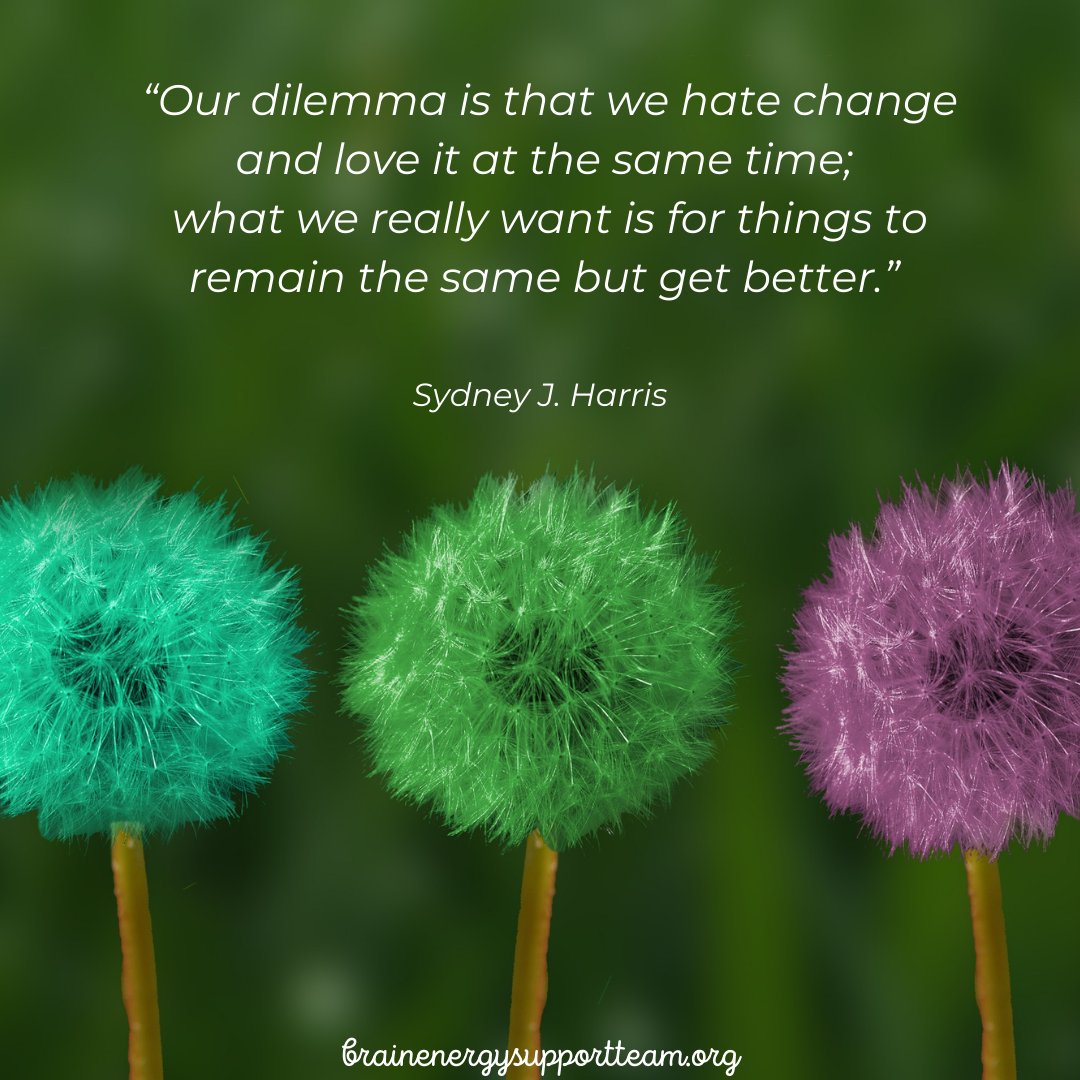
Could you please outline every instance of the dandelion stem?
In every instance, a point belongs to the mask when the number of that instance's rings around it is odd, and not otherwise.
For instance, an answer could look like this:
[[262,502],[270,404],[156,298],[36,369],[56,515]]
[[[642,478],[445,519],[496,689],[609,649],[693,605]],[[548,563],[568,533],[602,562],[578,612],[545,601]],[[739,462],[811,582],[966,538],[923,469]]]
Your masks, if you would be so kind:
[[1006,939],[1001,896],[1000,876],[997,864],[975,850],[969,850],[965,858],[976,954],[975,988],[983,1026],[982,1050],[983,1080],[1016,1080],[1016,1065]]
[[112,865],[122,950],[122,991],[129,1022],[129,1051],[130,1080],[161,1080],[163,1073],[155,965],[143,845],[136,826],[125,822],[113,824]]
[[548,989],[547,952],[558,854],[547,846],[537,829],[527,838],[514,966],[510,1019],[509,1051],[514,1062],[514,1050],[520,1050],[518,1060],[527,1059],[529,1064],[511,1065],[507,1075],[515,1080],[528,1080],[539,1076],[540,1026]]

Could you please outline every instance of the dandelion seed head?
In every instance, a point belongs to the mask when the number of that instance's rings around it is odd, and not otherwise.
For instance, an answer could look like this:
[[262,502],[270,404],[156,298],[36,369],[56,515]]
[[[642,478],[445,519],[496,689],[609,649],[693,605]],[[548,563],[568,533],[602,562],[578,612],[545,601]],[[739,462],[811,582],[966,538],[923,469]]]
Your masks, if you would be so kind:
[[194,491],[158,498],[160,483],[132,470],[107,487],[81,476],[38,489],[25,501],[15,496],[0,506],[0,805],[11,815],[36,809],[42,834],[50,838],[109,831],[113,822],[126,821],[167,834],[186,823],[200,823],[235,813],[233,794],[255,791],[287,743],[287,721],[303,704],[309,679],[298,655],[309,639],[296,623],[298,588],[294,573],[267,566],[264,543],[233,524],[221,501],[205,506]]
[[934,492],[923,484],[905,488],[898,503],[883,502],[872,539],[866,541],[858,527],[830,541],[832,577],[807,588],[783,678],[791,700],[785,726],[802,755],[813,784],[833,811],[854,811],[894,850],[903,844],[920,857],[960,845],[994,857],[1015,837],[1025,843],[1052,836],[1060,812],[1077,813],[1080,788],[1080,536],[1073,492],[1067,487],[1051,493],[1020,469],[1005,464],[983,484],[960,472]]
[[389,555],[370,574],[368,592],[353,607],[353,647],[344,667],[345,703],[361,720],[376,771],[386,775],[391,792],[438,810],[455,833],[478,828],[506,844],[520,843],[535,828],[557,850],[666,798],[676,779],[700,767],[711,753],[710,731],[723,723],[734,670],[727,642],[735,620],[730,596],[709,583],[712,561],[692,554],[690,538],[674,509],[643,510],[634,491],[604,488],[576,472],[563,482],[548,474],[522,493],[515,478],[483,478],[467,508],[442,507],[415,525],[400,554]]

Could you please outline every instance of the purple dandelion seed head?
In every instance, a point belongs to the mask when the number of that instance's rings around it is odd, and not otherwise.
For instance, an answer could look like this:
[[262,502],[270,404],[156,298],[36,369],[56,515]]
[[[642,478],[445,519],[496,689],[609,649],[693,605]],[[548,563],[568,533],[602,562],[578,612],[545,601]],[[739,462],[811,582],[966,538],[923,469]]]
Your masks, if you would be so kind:
[[995,858],[1012,838],[1049,840],[1062,810],[1077,815],[1080,793],[1080,527],[1070,487],[1051,493],[1020,469],[1004,464],[982,484],[966,472],[942,483],[938,491],[905,484],[899,503],[883,502],[872,539],[866,540],[856,525],[846,536],[830,538],[832,577],[807,588],[783,678],[791,702],[784,727],[801,753],[813,784],[833,811],[854,811],[895,850],[903,844],[920,857],[960,845]]

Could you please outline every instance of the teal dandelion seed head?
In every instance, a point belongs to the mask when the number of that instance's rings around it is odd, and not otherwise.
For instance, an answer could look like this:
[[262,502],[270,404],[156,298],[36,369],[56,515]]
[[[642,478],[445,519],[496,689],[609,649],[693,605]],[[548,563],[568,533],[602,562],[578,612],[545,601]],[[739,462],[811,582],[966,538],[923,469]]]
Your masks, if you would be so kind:
[[160,483],[133,469],[107,487],[81,476],[36,490],[25,502],[16,495],[0,506],[0,806],[11,815],[37,809],[41,834],[50,838],[109,831],[114,822],[131,822],[166,835],[185,823],[201,823],[235,813],[233,792],[253,792],[287,744],[287,718],[302,707],[310,679],[298,655],[310,638],[296,623],[299,589],[293,572],[267,566],[265,543],[234,524],[221,499],[207,506],[194,491],[158,498]]
[[515,478],[483,478],[467,508],[441,507],[415,525],[400,554],[390,554],[370,572],[368,591],[352,608],[353,642],[344,667],[344,704],[361,719],[376,772],[385,774],[391,792],[441,812],[454,833],[481,827],[490,838],[514,845],[538,828],[548,845],[557,850],[576,843],[602,826],[618,826],[623,814],[645,814],[682,776],[699,768],[711,754],[711,731],[724,723],[735,667],[728,646],[735,619],[730,595],[710,583],[713,561],[691,553],[692,540],[675,509],[643,509],[634,491],[603,487],[576,472],[565,482],[547,474],[522,493]]

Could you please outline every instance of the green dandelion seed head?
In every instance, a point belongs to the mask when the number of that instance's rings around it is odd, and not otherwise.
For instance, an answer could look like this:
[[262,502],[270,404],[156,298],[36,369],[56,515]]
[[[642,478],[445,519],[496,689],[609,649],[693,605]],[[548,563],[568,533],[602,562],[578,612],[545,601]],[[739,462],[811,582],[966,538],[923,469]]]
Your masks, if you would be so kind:
[[157,498],[160,483],[133,469],[105,488],[82,476],[39,489],[25,501],[15,496],[0,506],[0,806],[11,815],[37,809],[41,833],[48,838],[109,831],[113,822],[126,821],[167,834],[186,823],[200,823],[235,813],[232,793],[253,791],[287,745],[287,718],[302,707],[310,680],[298,655],[309,639],[296,623],[299,589],[293,572],[266,566],[265,543],[234,525],[222,502],[204,506],[195,492]]
[[700,767],[711,753],[710,731],[723,723],[735,666],[727,642],[735,622],[731,596],[709,583],[713,562],[691,553],[691,539],[674,509],[643,510],[634,491],[603,487],[576,472],[564,483],[547,474],[522,493],[515,478],[483,478],[467,508],[442,507],[415,525],[400,554],[387,556],[370,574],[368,592],[353,607],[353,646],[344,667],[345,706],[364,721],[367,746],[393,793],[436,808],[456,833],[480,827],[493,839],[515,845],[536,828],[557,851],[666,798],[676,779]]

